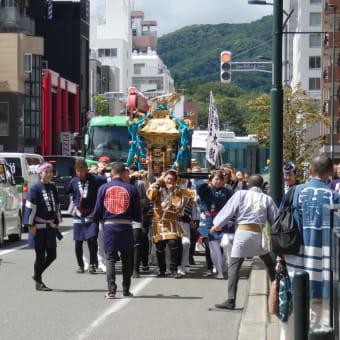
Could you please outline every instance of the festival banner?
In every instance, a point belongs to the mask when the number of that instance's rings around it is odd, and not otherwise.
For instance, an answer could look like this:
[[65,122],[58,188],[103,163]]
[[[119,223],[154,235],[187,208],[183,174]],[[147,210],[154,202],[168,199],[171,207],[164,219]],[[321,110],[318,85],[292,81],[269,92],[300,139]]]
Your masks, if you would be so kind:
[[210,95],[209,115],[208,122],[208,130],[207,147],[206,158],[209,163],[213,165],[217,164],[216,163],[217,156],[218,150],[219,128],[219,119],[215,100],[212,92],[211,90]]

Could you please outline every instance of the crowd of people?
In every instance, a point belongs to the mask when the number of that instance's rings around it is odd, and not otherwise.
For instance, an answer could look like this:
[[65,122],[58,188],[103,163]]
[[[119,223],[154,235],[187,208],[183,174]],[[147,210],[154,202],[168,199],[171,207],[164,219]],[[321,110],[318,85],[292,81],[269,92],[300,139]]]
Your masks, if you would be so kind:
[[[106,295],[108,299],[115,298],[117,290],[115,268],[116,261],[122,261],[123,285],[123,296],[130,296],[131,277],[138,278],[141,270],[148,272],[151,250],[154,246],[159,270],[158,277],[172,277],[178,279],[186,276],[187,266],[195,264],[194,255],[197,242],[205,247],[206,267],[205,276],[213,276],[216,272],[216,279],[228,278],[228,297],[222,304],[216,304],[216,308],[235,309],[240,267],[246,257],[260,256],[266,266],[271,280],[275,279],[275,262],[269,253],[268,244],[264,230],[267,222],[271,225],[278,214],[279,209],[269,195],[270,188],[259,174],[249,176],[241,171],[235,171],[229,163],[220,169],[212,171],[206,179],[196,164],[187,171],[193,175],[181,176],[174,170],[170,169],[156,178],[152,172],[152,159],[147,159],[148,171],[138,171],[137,166],[127,167],[121,163],[114,163],[110,168],[110,158],[102,156],[97,166],[87,167],[85,160],[78,160],[75,165],[76,177],[71,180],[68,190],[76,207],[73,222],[76,261],[78,265],[77,273],[106,271],[108,291]],[[301,185],[297,179],[295,163],[289,162],[283,166],[284,193],[296,186],[292,206],[303,241],[298,255],[286,256],[287,267],[292,280],[296,269],[306,269],[310,275],[310,281],[313,317],[316,322],[326,319],[327,309],[322,302],[330,296],[326,293],[329,286],[329,245],[322,233],[322,204],[339,203],[340,166],[337,166],[335,175],[331,159],[322,154],[311,162],[309,182]],[[58,194],[52,182],[52,164],[44,163],[39,167],[40,181],[31,187],[26,204],[24,222],[29,228],[29,243],[36,253],[33,278],[36,290],[43,291],[51,290],[42,281],[42,273],[56,258],[56,237],[60,236],[60,220]],[[289,322],[282,327],[282,339],[291,339],[291,326]],[[88,245],[83,247],[84,240]]]
[[[76,176],[70,181],[67,192],[72,198],[75,208],[73,219],[73,235],[75,246],[75,256],[78,267],[76,272],[80,274],[86,273],[106,272],[108,280],[108,297],[112,297],[116,294],[114,263],[121,260],[123,269],[124,283],[124,295],[130,295],[130,277],[140,278],[140,269],[148,273],[152,243],[154,245],[157,262],[159,268],[158,277],[168,277],[181,278],[185,276],[189,265],[195,265],[194,256],[197,242],[201,243],[205,250],[207,270],[204,276],[213,276],[216,270],[216,279],[223,279],[227,271],[235,229],[232,217],[223,230],[212,233],[213,219],[235,192],[247,188],[247,176],[241,171],[236,172],[228,165],[211,173],[208,179],[196,179],[180,178],[175,170],[169,170],[156,179],[152,171],[152,160],[148,159],[148,171],[138,171],[136,165],[129,167],[117,162],[110,168],[110,159],[102,155],[97,165],[88,166],[84,160],[78,160],[75,165]],[[60,230],[59,201],[57,191],[52,183],[53,167],[51,163],[44,163],[39,167],[40,181],[31,188],[26,205],[24,224],[29,227],[29,245],[37,251],[33,277],[36,290],[51,290],[43,282],[41,277],[43,272],[56,258],[56,232]],[[202,171],[196,164],[190,171],[197,174]]]

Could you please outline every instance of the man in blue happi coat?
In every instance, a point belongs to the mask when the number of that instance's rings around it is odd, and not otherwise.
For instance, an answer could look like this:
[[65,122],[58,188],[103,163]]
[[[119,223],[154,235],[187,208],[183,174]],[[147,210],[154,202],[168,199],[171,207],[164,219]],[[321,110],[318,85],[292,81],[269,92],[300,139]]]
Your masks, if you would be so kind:
[[60,204],[56,188],[50,182],[53,176],[53,166],[49,163],[44,163],[39,166],[40,180],[30,188],[25,205],[25,212],[23,222],[24,225],[29,228],[29,247],[35,249],[36,257],[34,265],[34,274],[32,277],[35,282],[35,288],[39,291],[51,291],[42,281],[42,274],[47,268],[56,258],[56,238],[60,233],[59,223],[61,222],[60,209]]
[[[312,178],[308,183],[296,186],[292,204],[294,216],[298,224],[301,236],[302,243],[297,255],[286,255],[285,258],[289,275],[293,284],[294,275],[297,270],[305,270],[309,275],[310,315],[310,326],[317,324],[329,325],[330,272],[330,225],[324,219],[324,205],[332,205],[340,202],[340,195],[328,187],[327,183],[329,178],[333,172],[333,167],[332,160],[326,155],[321,155],[314,158],[311,164],[310,174]],[[294,339],[294,318],[291,314],[287,323],[282,323],[281,334],[281,340],[289,340]]]
[[72,194],[75,207],[74,219],[73,222],[76,258],[79,266],[77,273],[84,273],[83,248],[83,241],[87,241],[90,255],[90,261],[88,270],[91,274],[96,272],[97,252],[98,247],[97,245],[98,225],[92,221],[92,215],[94,208],[99,187],[106,182],[106,176],[97,176],[89,174],[86,162],[83,160],[78,160],[75,165],[75,169],[77,177],[73,178],[70,182],[67,191],[68,194]]
[[117,162],[112,167],[112,181],[104,185],[99,189],[95,208],[93,215],[93,220],[98,224],[103,220],[104,242],[104,247],[106,256],[107,274],[108,292],[105,296],[109,299],[115,298],[117,287],[115,277],[115,270],[116,254],[118,250],[121,253],[123,277],[123,296],[132,296],[130,289],[132,269],[133,237],[132,221],[141,222],[141,211],[139,194],[135,186],[127,183],[129,180],[129,175],[124,164]]

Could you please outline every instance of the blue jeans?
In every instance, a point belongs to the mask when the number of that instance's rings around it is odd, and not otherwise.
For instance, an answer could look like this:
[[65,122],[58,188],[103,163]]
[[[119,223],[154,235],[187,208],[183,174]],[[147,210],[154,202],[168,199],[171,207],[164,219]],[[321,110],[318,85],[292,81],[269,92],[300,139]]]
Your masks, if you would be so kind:
[[[115,269],[115,265],[117,258],[117,251],[106,251],[105,253],[106,257],[107,275],[108,290],[110,294],[111,293],[115,294],[117,289],[116,280]],[[132,251],[121,251],[122,268],[123,280],[122,284],[123,288],[123,293],[128,293],[130,288],[131,281],[132,267],[132,258],[133,254]]]

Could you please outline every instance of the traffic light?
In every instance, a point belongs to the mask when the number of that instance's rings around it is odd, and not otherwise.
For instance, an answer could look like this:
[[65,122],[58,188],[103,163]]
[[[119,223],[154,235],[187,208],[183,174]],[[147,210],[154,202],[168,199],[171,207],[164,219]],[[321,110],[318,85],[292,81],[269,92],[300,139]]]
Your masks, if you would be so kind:
[[230,83],[231,81],[231,57],[232,55],[230,51],[222,51],[220,57],[220,78],[221,82],[226,83]]

